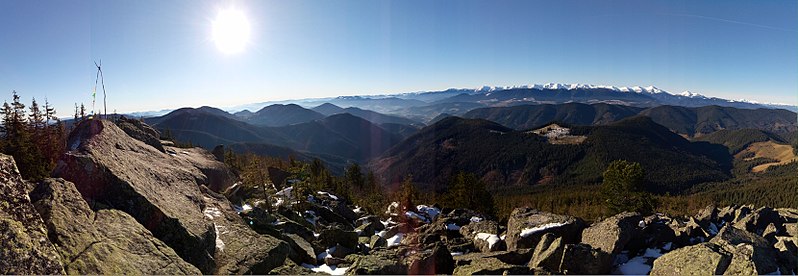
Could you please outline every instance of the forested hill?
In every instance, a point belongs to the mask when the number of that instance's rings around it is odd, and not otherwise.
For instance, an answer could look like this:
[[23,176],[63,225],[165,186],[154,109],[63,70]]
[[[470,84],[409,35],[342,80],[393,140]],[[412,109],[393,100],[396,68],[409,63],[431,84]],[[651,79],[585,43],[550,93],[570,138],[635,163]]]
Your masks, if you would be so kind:
[[725,147],[704,142],[692,143],[646,117],[636,116],[610,125],[587,127],[571,127],[571,135],[586,137],[582,143],[552,143],[544,137],[528,132],[517,131],[486,120],[450,117],[425,128],[388,151],[371,165],[378,175],[382,175],[387,183],[396,183],[408,175],[426,188],[443,189],[448,178],[458,171],[474,172],[494,188],[540,184],[588,184],[601,182],[601,174],[611,161],[622,159],[641,163],[646,171],[649,190],[657,192],[680,192],[694,184],[706,181],[720,181],[730,177],[731,157]]

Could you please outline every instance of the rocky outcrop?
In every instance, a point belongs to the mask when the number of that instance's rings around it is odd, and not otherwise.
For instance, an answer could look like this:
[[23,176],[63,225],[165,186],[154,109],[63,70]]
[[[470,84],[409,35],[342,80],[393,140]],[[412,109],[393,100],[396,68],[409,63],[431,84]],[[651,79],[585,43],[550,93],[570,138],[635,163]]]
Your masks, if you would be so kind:
[[148,125],[139,120],[131,119],[121,116],[115,122],[117,126],[129,136],[144,143],[153,147],[161,152],[166,152],[160,140],[160,133],[156,130]]
[[612,266],[612,259],[611,255],[601,250],[592,248],[588,245],[582,244],[566,244],[563,249],[562,255],[562,259],[559,270],[566,274],[605,274],[609,273]]
[[[210,195],[208,191],[202,192],[201,186],[222,187],[227,184],[213,183],[214,178],[204,174],[202,164],[215,164],[226,170],[224,166],[204,150],[196,149],[166,149],[175,153],[164,153],[138,140],[131,138],[114,124],[100,120],[86,120],[77,125],[68,138],[68,151],[59,161],[53,175],[72,181],[84,198],[95,209],[100,207],[120,210],[129,214],[159,239],[175,250],[181,258],[197,267],[204,273],[264,273],[273,268],[282,265],[287,252],[287,245],[274,238],[259,235],[246,226],[224,197]],[[219,244],[224,243],[224,250]]]
[[618,254],[634,236],[638,235],[640,231],[639,226],[642,217],[639,213],[625,212],[616,215],[594,224],[587,228],[582,233],[582,243],[590,245],[594,248],[612,254]]
[[558,237],[550,233],[546,233],[541,239],[534,251],[533,256],[529,264],[530,267],[537,268],[544,268],[550,271],[559,271],[563,253],[564,245],[562,242],[562,238]]
[[41,218],[34,208],[27,193],[27,185],[22,179],[12,157],[0,153],[0,274],[63,274],[64,272],[59,256],[53,244],[49,241],[46,228]]
[[731,254],[718,245],[711,243],[702,243],[696,245],[680,248],[666,254],[658,258],[654,262],[650,275],[684,275],[688,274],[695,275],[720,275],[724,273],[731,262]]
[[61,179],[46,179],[37,186],[31,196],[36,209],[42,217],[48,230],[50,239],[57,247],[67,274],[200,274],[197,268],[181,259],[174,251],[161,241],[157,239],[147,230],[126,213],[116,210],[101,210],[97,212],[92,211],[72,183]]
[[563,242],[568,243],[574,243],[579,241],[581,233],[584,227],[584,223],[579,219],[569,216],[560,215],[544,212],[529,208],[516,208],[510,215],[507,226],[506,241],[508,250],[513,250],[527,248],[534,249],[544,234],[551,233],[563,238]]

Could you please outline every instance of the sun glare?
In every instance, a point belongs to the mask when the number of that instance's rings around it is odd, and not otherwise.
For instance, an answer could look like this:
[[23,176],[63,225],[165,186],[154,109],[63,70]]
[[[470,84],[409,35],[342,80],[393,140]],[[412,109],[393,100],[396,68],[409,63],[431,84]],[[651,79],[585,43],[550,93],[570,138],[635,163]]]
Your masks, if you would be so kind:
[[220,10],[212,24],[212,39],[220,51],[226,54],[233,54],[242,52],[249,43],[250,37],[250,25],[244,13],[235,9],[226,9]]

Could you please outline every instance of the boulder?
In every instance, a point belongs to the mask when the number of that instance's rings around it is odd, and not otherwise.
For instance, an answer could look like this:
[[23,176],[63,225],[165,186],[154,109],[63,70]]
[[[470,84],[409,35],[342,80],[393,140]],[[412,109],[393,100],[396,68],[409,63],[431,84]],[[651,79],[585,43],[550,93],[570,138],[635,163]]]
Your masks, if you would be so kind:
[[204,149],[200,148],[182,148],[180,149],[167,147],[167,149],[173,149],[178,153],[173,157],[176,159],[182,160],[190,164],[199,170],[206,178],[198,183],[206,186],[215,192],[219,193],[223,192],[234,185],[238,178],[223,162],[216,160],[216,157]]
[[453,270],[453,275],[526,275],[533,274],[528,266],[520,265],[514,265],[503,262],[501,260],[494,258],[485,258],[472,262],[470,264],[458,266]]
[[[68,137],[68,150],[59,161],[53,174],[72,182],[93,209],[100,207],[120,210],[129,214],[171,248],[183,259],[196,266],[204,273],[227,273],[251,271],[264,271],[264,267],[271,266],[270,262],[276,262],[272,268],[282,264],[282,260],[276,257],[261,259],[274,249],[287,252],[287,245],[276,240],[261,240],[259,235],[247,227],[233,210],[229,202],[221,196],[212,197],[200,190],[202,186],[225,186],[212,183],[196,164],[218,162],[202,150],[182,150],[174,154],[163,153],[148,145],[127,135],[115,125],[103,120],[85,120],[77,125]],[[220,238],[227,246],[220,256],[236,256],[230,260],[216,257]],[[254,266],[249,268],[228,264],[236,261]]]
[[695,245],[680,248],[667,253],[661,256],[654,261],[650,275],[719,275],[725,272],[732,260],[731,254],[725,250],[719,245],[706,242]]
[[548,232],[547,234],[543,235],[540,241],[537,245],[530,261],[529,262],[529,267],[534,267],[544,268],[550,271],[558,271],[561,263],[564,246],[562,242],[562,238],[558,237]]
[[430,249],[423,250],[409,256],[406,261],[408,269],[408,274],[420,275],[422,274],[427,275],[438,274],[436,275],[445,274],[451,274],[455,267],[454,261],[446,246],[436,242]]
[[478,253],[471,253],[455,256],[453,258],[455,262],[458,266],[471,264],[473,262],[478,262],[483,259],[495,258],[506,264],[523,266],[521,265],[527,265],[533,256],[533,251],[529,249],[521,249],[516,251],[502,251]]
[[331,229],[326,229],[321,232],[318,238],[318,241],[320,245],[326,248],[332,247],[337,245],[341,245],[348,248],[357,248],[358,242],[358,236],[356,232],[352,231],[348,231],[338,228],[329,228]]
[[719,222],[719,210],[713,205],[709,205],[699,211],[694,217],[702,227],[707,228],[710,222]]
[[777,237],[777,241],[774,245],[774,247],[777,251],[777,255],[779,264],[779,271],[783,274],[798,274],[798,243],[798,239],[790,237]]
[[64,274],[59,254],[54,246],[48,239],[48,233],[44,223],[32,204],[28,195],[26,184],[22,179],[12,157],[0,153],[0,274]]
[[371,222],[366,222],[366,223],[359,226],[355,228],[355,232],[357,232],[360,237],[368,237],[375,234],[376,230],[374,229],[376,229],[375,225]]
[[266,274],[272,269],[282,265],[290,252],[290,246],[285,242],[272,236],[259,234],[246,225],[243,220],[235,211],[230,203],[222,196],[211,191],[207,187],[202,187],[205,220],[213,224],[216,238],[214,242],[215,248],[214,258],[217,264],[213,274]]
[[778,268],[778,264],[776,263],[777,253],[774,248],[770,246],[769,242],[762,237],[747,231],[727,225],[720,230],[720,231],[710,242],[723,246],[724,250],[731,253],[733,258],[726,273],[735,274],[750,274],[751,270],[759,274],[765,274],[775,272]]
[[295,234],[286,233],[283,240],[289,244],[290,248],[289,258],[295,262],[301,264],[305,263],[308,264],[315,265],[317,260],[315,252],[311,244],[307,241],[299,236]]
[[484,252],[488,252],[501,251],[506,249],[506,245],[505,241],[500,239],[500,237],[494,234],[482,233],[478,233],[473,237],[473,242],[475,246],[479,251]]
[[355,221],[355,226],[359,226],[364,224],[367,223],[371,223],[373,228],[374,228],[374,231],[381,231],[385,229],[385,225],[383,224],[378,216],[371,215],[359,218]]
[[559,271],[565,274],[608,274],[613,264],[613,260],[611,255],[603,251],[592,248],[588,245],[584,244],[566,244],[563,249],[562,258],[559,269]]
[[347,275],[401,275],[408,274],[408,269],[406,264],[398,258],[399,254],[397,250],[383,249],[373,250],[369,255],[362,256],[350,255],[349,257],[355,256],[352,264],[346,272]]
[[269,167],[267,168],[268,174],[268,176],[271,181],[275,186],[278,189],[282,189],[284,184],[285,184],[286,179],[290,176],[290,173],[284,170],[274,167]]
[[36,209],[43,219],[48,230],[50,239],[56,246],[61,257],[66,273],[72,274],[200,274],[197,268],[181,259],[174,251],[161,241],[155,238],[151,233],[128,214],[117,210],[101,210],[97,212],[92,211],[72,183],[61,179],[44,179],[30,195]]
[[499,224],[494,221],[486,220],[480,220],[482,221],[472,222],[459,228],[459,233],[469,239],[474,239],[478,233],[483,233],[495,235],[499,235]]
[[782,224],[781,218],[778,212],[772,208],[762,207],[752,212],[735,223],[734,222],[734,227],[740,228],[749,232],[764,236],[763,234],[769,224],[773,224],[781,228]]
[[544,234],[551,233],[563,238],[563,243],[575,243],[579,241],[584,224],[581,220],[570,216],[559,215],[540,211],[529,208],[516,208],[510,215],[508,222],[507,231],[505,240],[507,244],[508,250],[513,250],[527,248],[533,249]]
[[144,143],[153,147],[161,152],[166,152],[160,140],[160,133],[153,128],[139,120],[126,118],[125,116],[120,116],[115,122],[117,126],[129,136]]
[[269,272],[270,275],[313,275],[318,274],[313,271],[307,268],[297,264],[290,259],[286,259],[284,264],[274,269]]
[[620,253],[625,247],[628,242],[640,232],[639,223],[643,217],[638,213],[628,212],[624,212],[608,218],[600,222],[594,224],[582,231],[582,243],[590,245],[591,247],[614,255]]
[[373,249],[377,249],[378,248],[383,247],[383,248],[387,246],[387,241],[386,239],[382,237],[377,235],[373,235],[370,240],[369,244],[369,248]]

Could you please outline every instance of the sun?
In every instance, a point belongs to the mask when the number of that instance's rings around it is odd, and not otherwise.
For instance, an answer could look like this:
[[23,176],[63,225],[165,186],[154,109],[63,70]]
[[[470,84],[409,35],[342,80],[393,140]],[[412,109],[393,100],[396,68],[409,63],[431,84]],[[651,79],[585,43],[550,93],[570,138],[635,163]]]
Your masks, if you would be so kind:
[[242,52],[250,42],[250,25],[244,13],[239,10],[229,8],[227,9],[220,10],[216,17],[212,22],[212,39],[220,51],[226,54],[233,54]]

